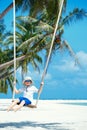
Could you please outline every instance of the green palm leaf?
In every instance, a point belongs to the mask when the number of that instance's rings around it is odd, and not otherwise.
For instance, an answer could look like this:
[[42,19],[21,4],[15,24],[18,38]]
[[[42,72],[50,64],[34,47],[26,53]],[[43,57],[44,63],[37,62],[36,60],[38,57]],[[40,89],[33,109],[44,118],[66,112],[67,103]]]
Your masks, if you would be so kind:
[[80,10],[77,8],[75,8],[72,12],[68,13],[70,14],[66,16],[62,21],[62,25],[67,24],[69,25],[71,22],[76,22],[77,20],[81,20],[85,17],[87,17],[87,14],[85,10],[81,9]]

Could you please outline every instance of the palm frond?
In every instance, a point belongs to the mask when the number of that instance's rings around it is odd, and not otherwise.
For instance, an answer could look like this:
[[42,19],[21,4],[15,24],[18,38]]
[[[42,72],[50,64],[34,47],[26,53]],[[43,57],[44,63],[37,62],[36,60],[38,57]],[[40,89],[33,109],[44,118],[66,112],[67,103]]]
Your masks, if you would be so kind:
[[37,40],[43,37],[43,34],[39,34],[35,35],[35,36],[30,38],[21,44],[18,48],[19,49],[23,47],[25,47],[30,44],[32,46],[31,44]]
[[7,83],[5,78],[1,80],[0,81],[0,93],[5,93],[6,95],[8,88]]
[[87,17],[87,12],[85,10],[76,8],[66,16],[62,21],[62,25],[67,24],[69,25],[71,22],[76,22],[77,20],[81,20],[85,17]]
[[11,44],[13,44],[13,35],[10,35],[5,39],[4,43],[5,47],[7,44],[7,46]]
[[22,39],[23,35],[17,31],[16,32],[16,39],[19,38],[17,39]]
[[22,63],[22,70],[25,74],[27,71],[27,60],[25,59]]
[[41,21],[40,22],[38,25],[37,27],[36,25],[36,29],[41,32],[46,32],[44,31],[48,32],[51,31],[51,32],[55,29],[53,27],[48,24]]
[[20,24],[16,23],[16,27],[20,30],[24,32],[27,32],[26,28]]
[[64,40],[63,43],[63,47],[65,47],[69,52],[71,56],[75,59],[75,63],[77,63],[80,67],[80,64],[78,58],[77,58],[75,53],[71,47],[68,43],[68,42]]
[[17,19],[15,20],[19,20],[17,21],[21,20],[25,22],[26,22],[26,21],[30,23],[34,23],[38,21],[39,20],[30,16],[19,16],[15,18]]
[[7,76],[7,80],[12,92],[13,92],[13,83],[14,79],[12,75],[11,74],[8,78]]

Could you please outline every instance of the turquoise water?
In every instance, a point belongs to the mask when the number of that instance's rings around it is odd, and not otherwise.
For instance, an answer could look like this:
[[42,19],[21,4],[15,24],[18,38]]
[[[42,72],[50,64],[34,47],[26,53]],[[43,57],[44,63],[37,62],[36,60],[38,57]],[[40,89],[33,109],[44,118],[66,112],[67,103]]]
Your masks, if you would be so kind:
[[63,104],[74,105],[87,106],[87,102],[72,102],[74,103],[71,102],[69,103],[61,103]]

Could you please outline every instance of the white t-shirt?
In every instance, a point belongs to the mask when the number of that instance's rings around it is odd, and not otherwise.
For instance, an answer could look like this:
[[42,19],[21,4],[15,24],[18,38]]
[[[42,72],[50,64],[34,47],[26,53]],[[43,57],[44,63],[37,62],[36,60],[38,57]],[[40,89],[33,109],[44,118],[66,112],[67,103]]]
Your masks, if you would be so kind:
[[32,103],[33,99],[33,94],[38,92],[38,89],[34,86],[30,86],[28,87],[26,86],[18,90],[21,92],[23,92],[23,97],[28,98]]

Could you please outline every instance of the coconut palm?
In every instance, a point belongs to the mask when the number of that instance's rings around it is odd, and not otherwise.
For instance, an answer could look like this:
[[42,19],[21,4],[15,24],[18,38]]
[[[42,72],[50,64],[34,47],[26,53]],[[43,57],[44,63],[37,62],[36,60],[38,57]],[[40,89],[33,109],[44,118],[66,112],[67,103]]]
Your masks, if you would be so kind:
[[[40,20],[32,18],[30,16],[28,17],[20,17],[22,21],[22,25],[24,20],[24,23],[28,29],[31,31],[29,32],[33,32],[31,36],[30,33],[27,38],[28,39],[23,39],[23,41],[21,41],[22,39],[22,35],[21,35],[18,33],[17,32],[18,38],[16,38],[18,41],[18,47],[20,44],[20,47],[24,48],[23,45],[26,47],[27,47],[28,43],[31,44],[32,44],[32,41],[37,39],[37,37],[40,41],[41,42],[43,41],[45,45],[48,38],[50,43],[52,37],[52,36],[54,28],[48,24],[43,22]],[[75,19],[76,21],[76,18],[80,18],[79,19],[83,17],[81,16],[85,16],[85,14],[84,10],[80,10],[76,9],[74,11],[69,13],[69,15],[67,15],[67,16],[63,18],[61,17],[58,30],[57,34],[55,39],[54,50],[56,50],[56,48],[62,47],[61,41],[61,37],[64,31],[63,25],[67,23],[69,24],[70,21]],[[26,28],[25,30],[24,26],[16,25],[20,27],[19,28],[26,32]],[[47,45],[45,49],[49,49],[50,46],[50,44],[48,44],[49,46],[48,48]],[[33,48],[39,45],[41,44],[37,44],[35,43],[34,47]],[[27,23],[30,24],[31,21],[31,25],[29,25],[27,27]],[[32,26],[30,30],[29,26]],[[27,52],[28,51],[22,50],[23,51]],[[35,41],[37,42],[37,43],[39,42]],[[48,53],[48,50],[47,51]]]

